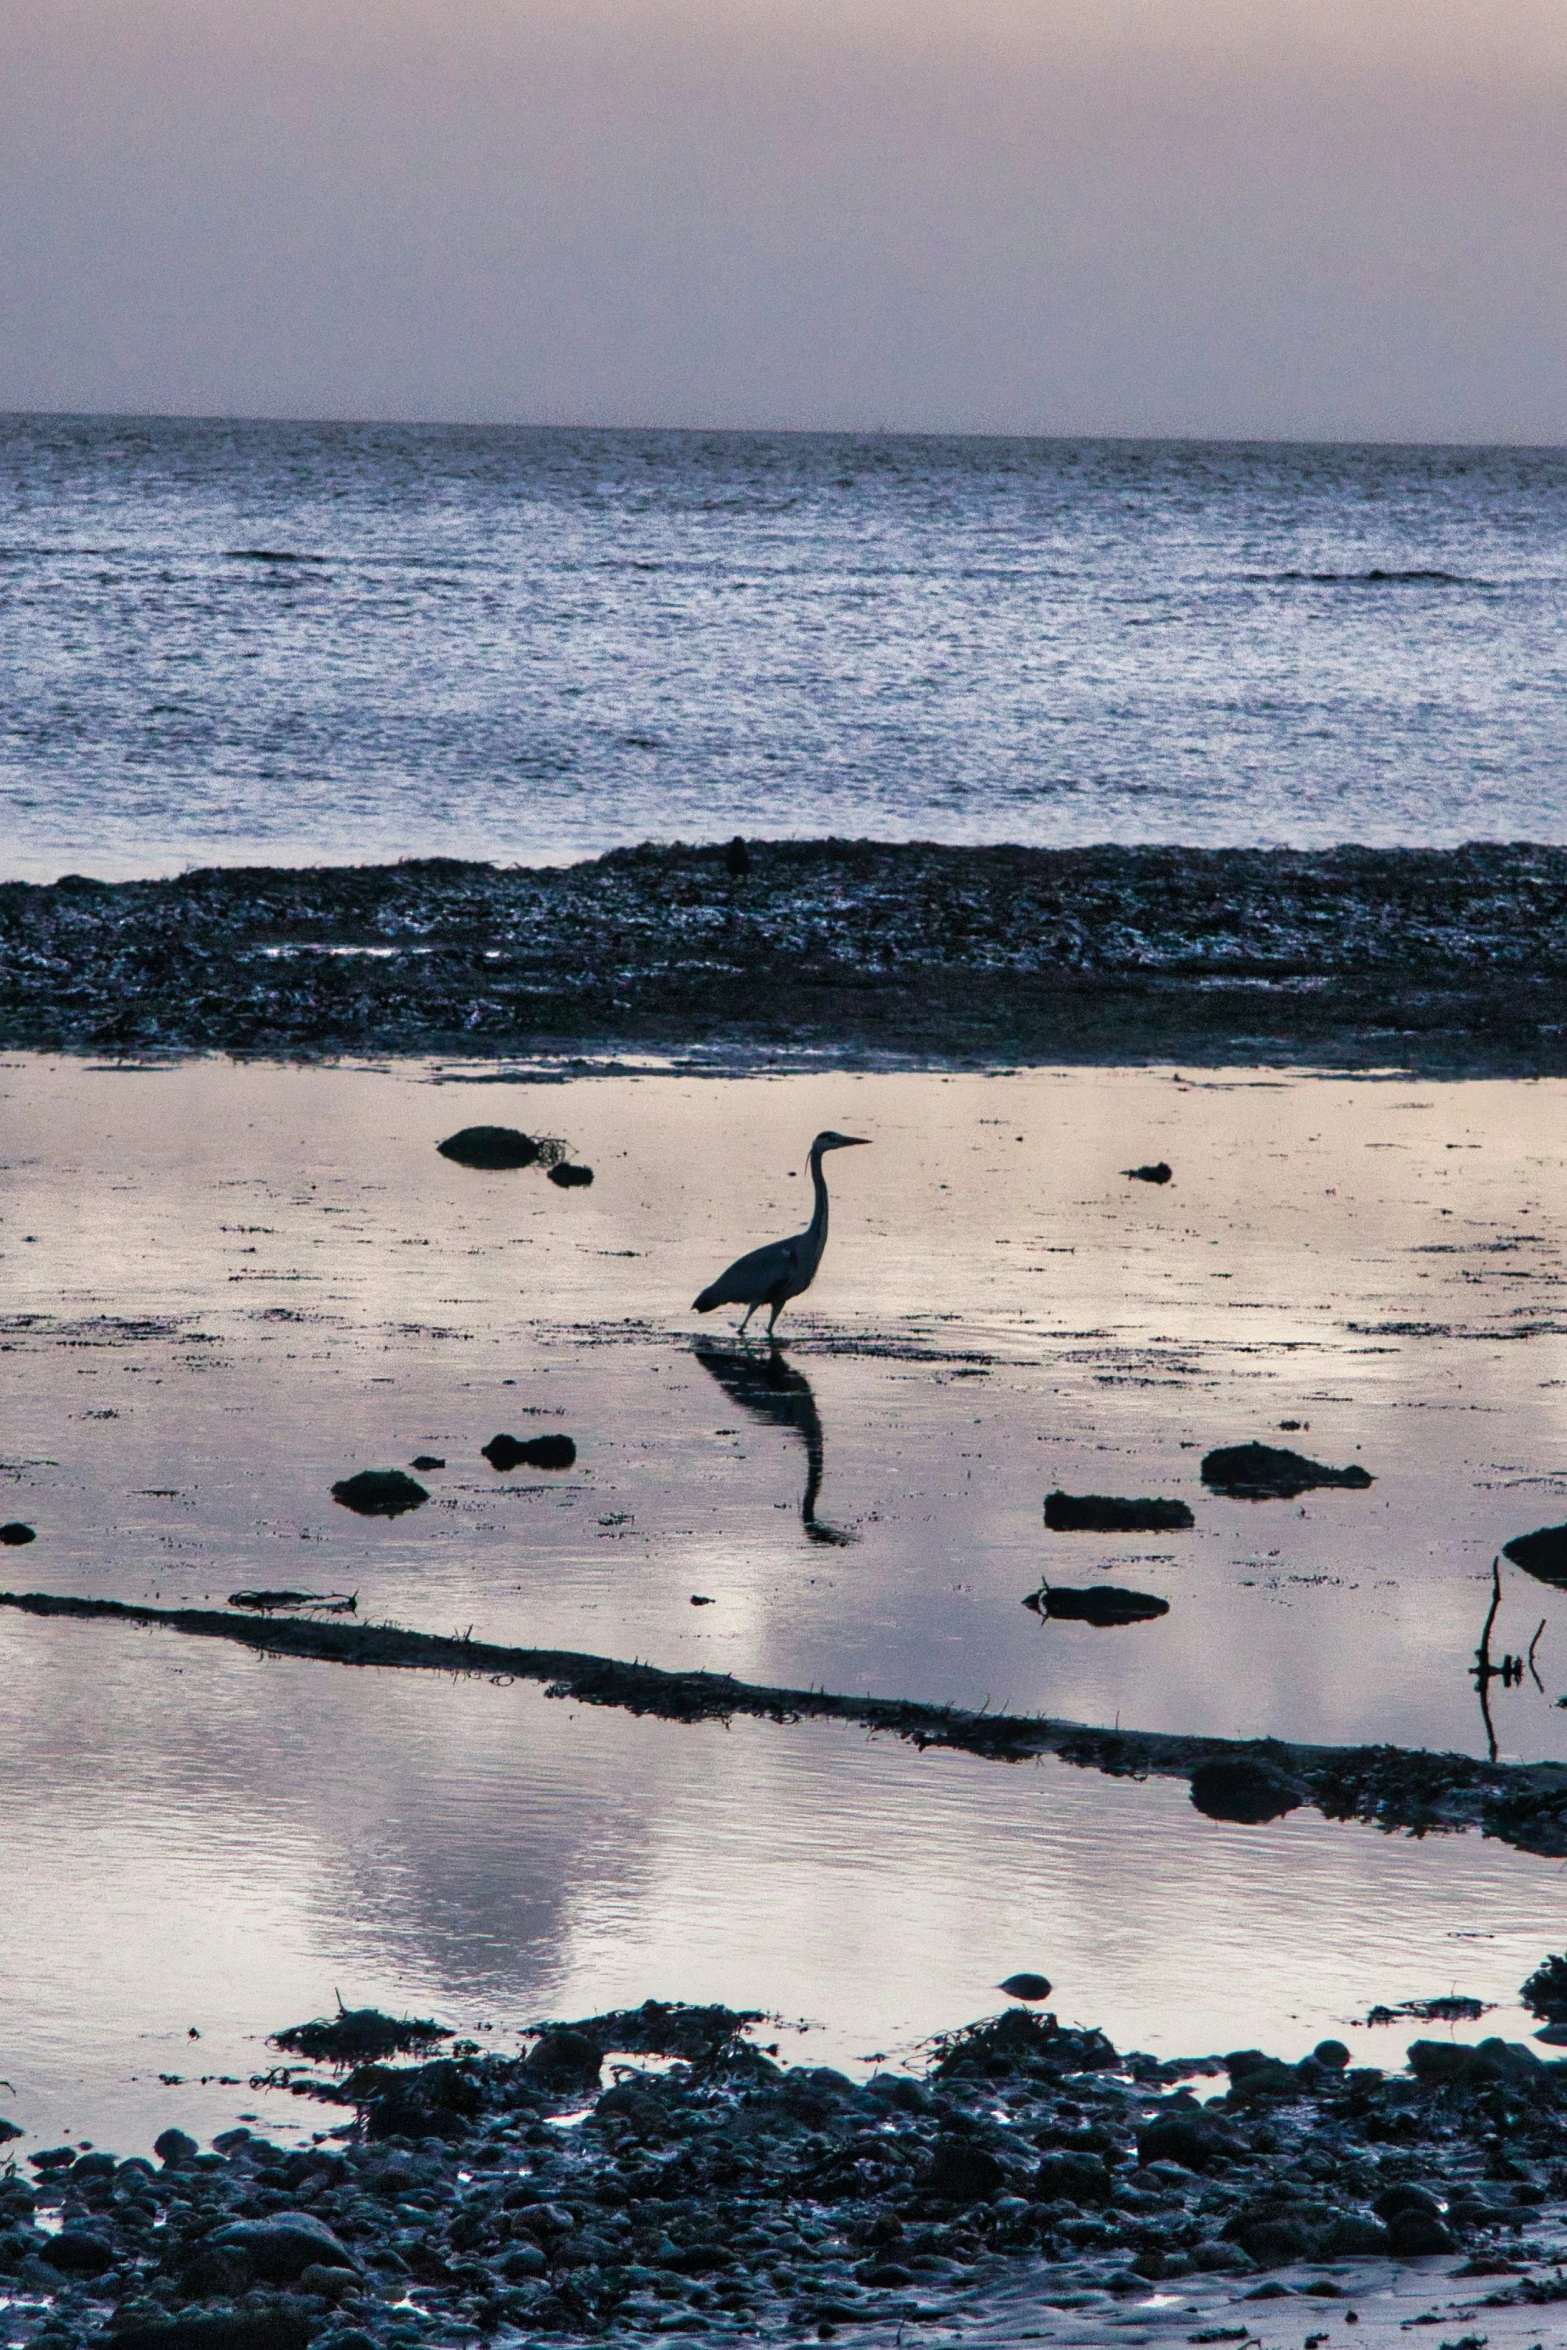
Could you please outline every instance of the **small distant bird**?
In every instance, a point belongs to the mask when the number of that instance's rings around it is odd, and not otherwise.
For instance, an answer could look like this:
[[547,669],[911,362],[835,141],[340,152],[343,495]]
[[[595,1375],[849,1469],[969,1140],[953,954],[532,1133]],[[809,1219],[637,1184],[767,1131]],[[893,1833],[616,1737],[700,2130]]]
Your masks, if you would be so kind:
[[693,1310],[704,1314],[724,1305],[740,1304],[747,1308],[739,1330],[743,1333],[757,1307],[766,1304],[772,1309],[767,1333],[771,1339],[782,1307],[811,1286],[819,1267],[828,1236],[828,1193],[820,1162],[825,1153],[840,1148],[862,1146],[867,1140],[828,1130],[818,1134],[810,1147],[808,1161],[815,1194],[814,1212],[806,1230],[789,1238],[765,1245],[739,1258],[695,1298]]

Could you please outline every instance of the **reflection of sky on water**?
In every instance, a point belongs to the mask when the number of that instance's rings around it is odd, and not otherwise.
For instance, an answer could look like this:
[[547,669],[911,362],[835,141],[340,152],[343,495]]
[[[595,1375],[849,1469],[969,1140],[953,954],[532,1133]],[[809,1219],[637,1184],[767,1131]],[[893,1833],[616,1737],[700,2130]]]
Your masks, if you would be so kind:
[[[606,1079],[548,1088],[431,1088],[421,1072],[190,1068],[139,1076],[20,1060],[1,1067],[4,1504],[41,1537],[6,1560],[11,1584],[196,1600],[255,1583],[359,1591],[364,1612],[483,1636],[1151,1726],[1480,1744],[1468,1667],[1499,1541],[1566,1515],[1555,1086],[1183,1085],[1150,1073],[1043,1072],[1012,1078]],[[1417,1846],[1299,1819],[1259,1832],[1198,1822],[1180,1790],[926,1756],[830,1730],[675,1729],[551,1703],[535,1691],[262,1663],[167,1637],[0,1619],[0,1780],[29,1799],[0,1856],[0,1958],[19,2023],[0,2054],[20,2119],[131,2142],[156,2115],[230,2116],[248,2092],[145,2089],[159,2071],[256,2070],[262,2031],[346,1996],[433,2007],[468,2025],[658,1995],[717,1996],[816,2019],[835,2058],[962,2021],[1016,1965],[1042,1965],[1069,2011],[1159,2049],[1302,2044],[1374,2002],[1458,1988],[1503,1997],[1561,1933],[1559,1867],[1462,1839]],[[789,1361],[738,1364],[684,1303],[735,1250],[804,1220],[803,1144],[831,1121],[877,1137],[834,1183],[834,1239]],[[1307,1452],[1373,1467],[1373,1489],[1260,1507],[1205,1497],[1195,1467],[1206,1445],[1274,1432],[1294,1417]],[[1510,1573],[1496,1646],[1523,1647],[1542,1615],[1545,1692],[1493,1691],[1503,1750],[1564,1751],[1559,1599]],[[450,1167],[432,1142],[476,1115],[568,1135],[599,1176],[588,1194]],[[1042,1492],[1183,1493],[1197,1532],[1125,1543],[1044,1534]],[[1172,1601],[1170,1617],[1123,1633],[1036,1622],[1017,1603],[1040,1578],[1089,1583],[1103,1570]],[[393,1524],[357,1521],[326,1498],[335,1476],[432,1452],[428,1507]],[[578,1438],[574,1472],[496,1477],[478,1445],[557,1426]],[[1156,1194],[1118,1170],[1161,1155],[1177,1180]]]

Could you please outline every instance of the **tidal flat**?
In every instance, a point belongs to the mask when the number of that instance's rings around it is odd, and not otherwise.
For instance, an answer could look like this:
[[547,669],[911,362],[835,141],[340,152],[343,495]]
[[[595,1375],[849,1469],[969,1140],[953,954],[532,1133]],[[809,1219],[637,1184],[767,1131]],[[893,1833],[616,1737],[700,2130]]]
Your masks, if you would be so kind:
[[[37,1538],[5,1555],[11,1589],[209,1611],[244,1589],[352,1596],[355,1621],[840,1692],[1182,1736],[1422,1749],[1531,1765],[1567,1761],[1567,1667],[1556,1588],[1503,1561],[1491,1653],[1530,1666],[1477,1690],[1473,1669],[1503,1543],[1567,1516],[1560,1201],[1562,1083],[1252,1067],[825,1072],[703,1079],[654,1065],[79,1060],[15,1053],[0,1067],[3,1513]],[[0,1952],[10,2011],[1,2063],[18,2156],[84,2137],[135,2154],[170,2124],[308,2148],[334,2115],[292,2091],[267,2034],[343,1999],[440,2017],[483,2049],[521,2049],[540,2018],[628,2012],[649,1996],[766,2011],[780,2063],[920,2073],[932,2038],[996,2007],[1004,1976],[1039,1967],[1062,2020],[1166,2064],[1252,2047],[1294,2063],[1325,2037],[1394,2074],[1421,2026],[1369,2022],[1371,2010],[1458,1992],[1488,2009],[1457,2037],[1530,2041],[1517,1986],[1567,1935],[1560,1860],[1477,1834],[1391,1834],[1302,1805],[1263,1825],[1203,1816],[1179,1781],[927,1750],[838,1723],[654,1720],[505,1685],[243,1653],[155,1628],[42,1620],[0,1613],[0,1771],[19,1796],[0,1855]],[[819,1284],[783,1322],[784,1363],[689,1313],[690,1298],[736,1250],[805,1221],[804,1147],[829,1123],[875,1145],[831,1166],[834,1229]],[[1203,1456],[1251,1440],[1292,1447],[1372,1482],[1255,1502],[1204,1485]],[[479,1118],[559,1139],[592,1187],[453,1165],[435,1146]],[[1192,1527],[1134,1535],[1048,1530],[1047,1493],[1181,1501]],[[1031,1612],[1030,1594],[1107,1585],[1158,1596],[1166,1615],[1108,1627]],[[392,1520],[355,1517],[332,1485],[386,1467],[418,1475],[429,1500]],[[482,1447],[556,1432],[576,1445],[570,1468],[495,1470]]]

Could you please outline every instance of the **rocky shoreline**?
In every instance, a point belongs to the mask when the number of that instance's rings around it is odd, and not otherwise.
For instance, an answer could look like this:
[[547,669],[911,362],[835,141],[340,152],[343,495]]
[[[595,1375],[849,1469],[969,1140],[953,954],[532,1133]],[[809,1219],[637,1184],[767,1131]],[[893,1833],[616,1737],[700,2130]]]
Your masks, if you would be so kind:
[[860,2084],[827,2067],[781,2067],[764,2047],[765,2018],[650,2002],[637,2010],[538,2027],[514,2058],[459,2041],[431,2061],[305,2072],[293,2085],[353,2111],[353,2119],[294,2152],[235,2127],[204,2153],[178,2128],[159,2136],[156,2162],[61,2146],[0,2174],[0,2333],[43,2350],[103,2341],[125,2350],[410,2350],[416,2345],[601,2338],[884,2340],[945,2323],[1002,2289],[1082,2325],[1169,2280],[1220,2279],[1242,2298],[1353,2302],[1377,2263],[1423,2262],[1492,2310],[1565,2302],[1567,2069],[1516,2043],[1416,2041],[1403,2072],[1350,2067],[1337,2041],[1292,2066],[1253,2050],[1179,2063],[1119,2054],[1105,2037],[1019,2005],[938,2042],[925,2073],[879,2071]]
[[108,885],[75,875],[48,886],[0,884],[0,1044],[122,1056],[199,1051],[303,1057],[350,1053],[563,1056],[648,1051],[755,1066],[802,1052],[839,1061],[1283,1061],[1535,1074],[1567,1068],[1567,849],[1485,844],[1456,850],[1214,851],[1166,848],[1049,851],[832,841],[625,849],[580,866],[524,870],[430,858],[382,868],[210,869],[167,880]]

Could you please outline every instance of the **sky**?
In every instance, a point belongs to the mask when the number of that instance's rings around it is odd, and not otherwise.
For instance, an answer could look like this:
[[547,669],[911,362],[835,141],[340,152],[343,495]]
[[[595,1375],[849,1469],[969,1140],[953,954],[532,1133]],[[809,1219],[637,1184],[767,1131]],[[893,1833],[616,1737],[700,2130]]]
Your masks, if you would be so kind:
[[479,0],[0,0],[0,408],[606,424],[1547,442],[1567,440],[1567,0]]

